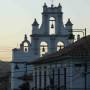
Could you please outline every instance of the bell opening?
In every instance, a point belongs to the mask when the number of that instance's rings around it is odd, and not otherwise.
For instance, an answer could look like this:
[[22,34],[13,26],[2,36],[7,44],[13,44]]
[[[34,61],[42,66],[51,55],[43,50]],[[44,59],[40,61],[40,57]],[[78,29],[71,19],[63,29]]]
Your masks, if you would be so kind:
[[51,26],[52,30],[54,27],[53,23]]
[[45,52],[45,49],[43,45],[42,52]]

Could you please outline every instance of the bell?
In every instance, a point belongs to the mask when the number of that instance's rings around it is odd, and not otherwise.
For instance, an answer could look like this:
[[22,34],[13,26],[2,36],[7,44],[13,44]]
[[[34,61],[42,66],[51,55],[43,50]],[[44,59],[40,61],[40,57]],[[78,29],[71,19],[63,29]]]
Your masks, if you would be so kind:
[[54,25],[52,23],[51,28],[54,28]]
[[42,52],[45,52],[45,49],[43,45]]
[[78,41],[80,39],[80,35],[78,33],[77,38]]
[[61,44],[59,50],[63,49],[62,48]]

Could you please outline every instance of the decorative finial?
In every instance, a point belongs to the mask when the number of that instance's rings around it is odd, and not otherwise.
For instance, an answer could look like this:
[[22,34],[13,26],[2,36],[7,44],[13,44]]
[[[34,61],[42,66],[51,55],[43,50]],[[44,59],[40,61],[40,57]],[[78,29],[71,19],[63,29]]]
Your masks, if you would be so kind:
[[47,7],[47,5],[48,4],[44,3],[44,7]]
[[36,26],[38,26],[39,25],[35,17],[33,24],[31,25]]
[[27,40],[27,36],[26,33],[24,39]]
[[69,17],[68,20],[66,24],[64,25],[68,26],[72,26],[73,25]]
[[61,4],[59,3],[58,7],[61,7]]

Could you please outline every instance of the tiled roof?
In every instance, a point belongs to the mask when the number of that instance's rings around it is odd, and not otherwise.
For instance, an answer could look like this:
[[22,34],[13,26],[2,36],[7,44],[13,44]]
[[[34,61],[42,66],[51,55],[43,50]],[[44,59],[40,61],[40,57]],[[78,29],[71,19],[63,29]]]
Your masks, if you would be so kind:
[[90,36],[86,36],[88,37],[85,37],[81,39],[69,46],[60,51],[61,55],[65,55],[74,56],[87,56],[85,55],[90,56]]
[[84,37],[72,44],[57,52],[50,54],[44,56],[34,61],[30,62],[30,64],[36,64],[49,63],[47,62],[52,61],[58,59],[59,59],[64,56],[76,56],[74,57],[83,56],[90,56],[90,35],[85,37]]

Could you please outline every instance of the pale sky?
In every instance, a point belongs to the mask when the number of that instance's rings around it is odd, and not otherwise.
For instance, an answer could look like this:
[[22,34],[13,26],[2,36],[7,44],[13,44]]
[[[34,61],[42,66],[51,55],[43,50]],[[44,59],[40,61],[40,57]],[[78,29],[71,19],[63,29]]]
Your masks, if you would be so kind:
[[[39,24],[41,24],[41,20],[42,16],[41,15],[43,3],[46,2],[49,7],[51,3],[51,0],[0,0],[0,59],[7,60],[11,60],[11,52],[12,48],[20,47],[19,46],[20,42],[23,40],[25,32],[28,36],[31,34],[32,27],[31,23],[32,25],[34,18],[37,18],[37,22],[38,20]],[[59,2],[61,3],[63,12],[64,24],[65,24],[68,18],[71,18],[72,23],[74,24],[74,28],[87,28],[87,34],[90,34],[90,24],[89,26],[90,20],[90,0],[54,0],[54,5],[57,6]]]

